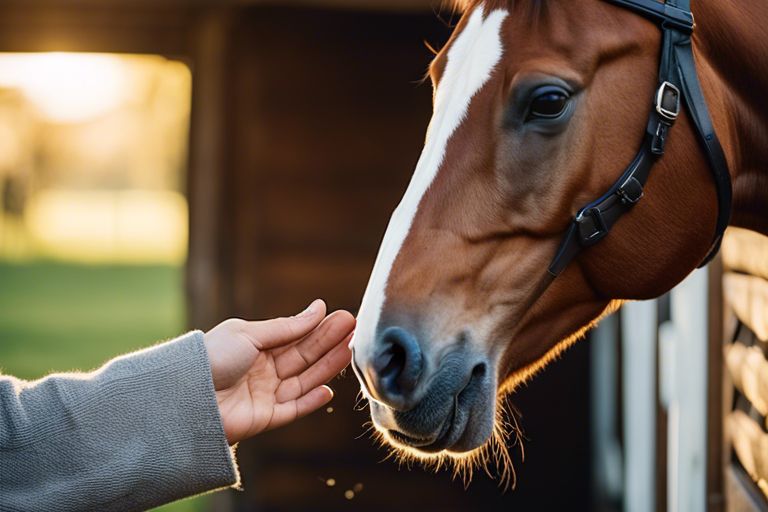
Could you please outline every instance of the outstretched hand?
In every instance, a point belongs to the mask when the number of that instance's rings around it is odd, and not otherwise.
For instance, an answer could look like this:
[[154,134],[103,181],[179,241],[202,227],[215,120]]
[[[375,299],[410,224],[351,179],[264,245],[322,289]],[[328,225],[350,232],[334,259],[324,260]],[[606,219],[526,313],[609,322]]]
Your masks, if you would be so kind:
[[355,318],[347,311],[338,311],[326,317],[326,304],[317,299],[303,312],[296,316],[256,322],[234,319],[227,320],[205,334],[204,339],[210,361],[215,391],[225,433],[230,445],[264,431],[284,425],[321,407],[332,399],[333,391],[324,384],[341,371],[350,362],[351,354],[348,344],[355,326]]

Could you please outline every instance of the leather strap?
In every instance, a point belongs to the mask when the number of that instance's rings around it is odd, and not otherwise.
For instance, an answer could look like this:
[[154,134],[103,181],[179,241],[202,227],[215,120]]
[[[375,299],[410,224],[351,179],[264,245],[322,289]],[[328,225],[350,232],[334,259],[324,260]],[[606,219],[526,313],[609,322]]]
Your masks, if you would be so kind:
[[676,53],[678,64],[678,70],[682,84],[686,105],[699,135],[699,139],[705,151],[715,181],[718,199],[718,214],[715,237],[709,252],[700,266],[704,266],[714,258],[719,250],[723,235],[730,222],[732,210],[732,184],[726,156],[717,136],[711,120],[695,69],[695,65],[690,38],[676,46]]
[[[696,127],[700,140],[707,156],[716,186],[718,198],[718,216],[715,236],[709,253],[700,265],[704,266],[714,258],[719,250],[723,235],[730,222],[732,207],[732,185],[727,160],[712,123],[696,70],[691,38],[690,36],[676,43],[675,48],[679,74],[686,106]],[[684,11],[691,12],[691,0],[667,0],[667,5]]]
[[716,230],[712,246],[701,266],[709,262],[718,250],[723,233],[729,222],[731,210],[731,183],[725,156],[714,130],[696,72],[691,42],[694,23],[689,0],[668,0],[666,4],[651,0],[605,0],[628,9],[659,23],[663,32],[659,73],[659,84],[641,148],[631,163],[614,184],[604,195],[580,209],[571,224],[548,270],[553,277],[559,276],[583,248],[593,245],[607,236],[614,224],[643,197],[643,190],[654,164],[664,153],[668,133],[680,113],[680,103],[684,99],[708,158],[718,192],[719,211]]
[[668,1],[665,3],[661,3],[656,0],[607,0],[608,2],[632,11],[660,24],[664,24],[673,29],[689,34],[693,32],[694,26],[694,19],[690,7],[690,1],[682,2]]

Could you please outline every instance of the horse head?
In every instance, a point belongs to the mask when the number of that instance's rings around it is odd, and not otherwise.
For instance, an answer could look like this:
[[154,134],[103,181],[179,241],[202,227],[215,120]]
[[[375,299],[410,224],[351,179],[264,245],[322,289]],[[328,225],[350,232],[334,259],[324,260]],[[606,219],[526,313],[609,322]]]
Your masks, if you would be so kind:
[[717,216],[715,189],[690,121],[681,115],[664,157],[657,163],[641,200],[599,244],[584,249],[555,280],[547,270],[574,216],[581,206],[606,192],[631,162],[646,132],[650,102],[657,88],[661,34],[657,26],[637,15],[601,0],[489,0],[468,2],[453,35],[429,67],[434,89],[434,111],[422,154],[409,185],[387,228],[359,313],[353,345],[353,365],[370,405],[374,426],[393,447],[422,458],[465,457],[485,445],[497,427],[497,398],[524,382],[576,340],[603,315],[619,306],[622,300],[655,297],[672,288],[701,262],[710,247]]

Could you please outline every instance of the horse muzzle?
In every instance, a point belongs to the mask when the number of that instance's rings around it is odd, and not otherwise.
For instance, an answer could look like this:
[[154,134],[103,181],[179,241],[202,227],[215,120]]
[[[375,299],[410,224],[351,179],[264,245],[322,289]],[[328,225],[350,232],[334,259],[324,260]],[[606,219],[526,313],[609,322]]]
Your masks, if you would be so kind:
[[495,419],[495,380],[488,361],[468,348],[466,343],[457,343],[449,350],[442,350],[443,355],[431,354],[411,332],[399,327],[389,327],[380,333],[369,358],[355,352],[353,367],[370,402],[372,419],[378,430],[384,433],[389,442],[398,447],[405,447],[429,454],[445,451],[456,452],[468,452],[484,444],[492,433]]

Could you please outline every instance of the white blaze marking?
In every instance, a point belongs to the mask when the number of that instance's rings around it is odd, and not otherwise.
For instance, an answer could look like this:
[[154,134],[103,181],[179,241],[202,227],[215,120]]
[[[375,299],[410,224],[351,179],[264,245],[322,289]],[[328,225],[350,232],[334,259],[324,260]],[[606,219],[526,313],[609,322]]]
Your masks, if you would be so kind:
[[356,331],[352,342],[359,352],[371,348],[385,298],[386,288],[392,266],[409,232],[422,198],[432,183],[444,160],[448,141],[464,120],[472,99],[488,80],[501,58],[503,51],[500,32],[501,26],[508,13],[502,9],[493,11],[483,19],[483,9],[481,5],[473,12],[464,29],[454,42],[447,55],[447,64],[442,78],[436,91],[433,116],[428,129],[425,146],[409,185],[401,202],[392,215],[375,263],[360,309]]

